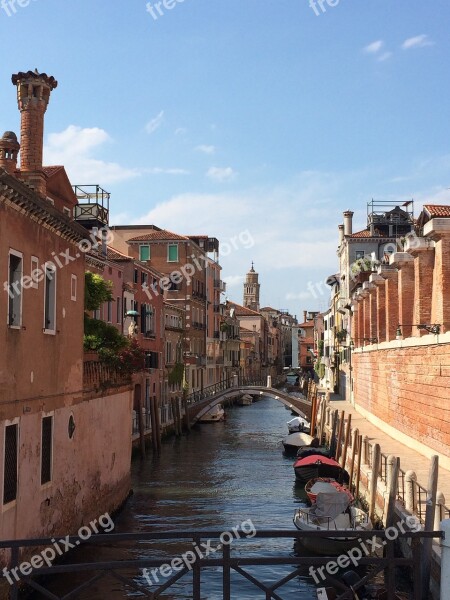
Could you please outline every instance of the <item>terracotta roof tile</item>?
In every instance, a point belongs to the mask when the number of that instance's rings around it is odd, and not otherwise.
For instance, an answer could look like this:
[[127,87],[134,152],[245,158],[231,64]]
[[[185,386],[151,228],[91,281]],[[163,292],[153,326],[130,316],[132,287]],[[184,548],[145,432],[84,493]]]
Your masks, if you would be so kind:
[[365,230],[360,231],[352,234],[350,237],[355,238],[368,238],[373,237],[371,234],[369,229],[365,229]]
[[57,173],[58,171],[63,170],[64,170],[64,167],[62,166],[44,166],[42,169],[44,173],[47,177],[50,177]]
[[450,217],[450,206],[448,205],[428,205],[428,204],[423,207],[429,214],[430,218],[436,217],[439,218],[439,217],[443,218]]
[[165,230],[156,231],[158,230],[153,230],[146,234],[129,239],[128,242],[154,241],[180,240],[189,240],[189,238],[185,236]]
[[232,302],[227,302],[230,306],[235,308],[235,314],[238,316],[261,316],[259,312],[253,310],[248,308]]
[[107,247],[107,256],[108,260],[117,261],[132,260],[132,258],[110,247]]

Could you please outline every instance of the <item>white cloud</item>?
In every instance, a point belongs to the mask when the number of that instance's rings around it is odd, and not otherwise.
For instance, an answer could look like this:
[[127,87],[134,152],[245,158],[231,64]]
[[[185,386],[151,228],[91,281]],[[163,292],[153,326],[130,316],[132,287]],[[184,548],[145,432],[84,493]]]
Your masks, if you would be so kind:
[[416,48],[424,47],[434,45],[433,41],[429,39],[428,35],[424,34],[417,36],[406,39],[403,43],[401,47],[405,50]]
[[223,278],[227,285],[227,288],[232,288],[237,287],[242,285],[245,279],[245,275],[230,275]]
[[175,130],[175,135],[177,136],[186,135],[188,130],[187,129],[183,127],[180,127]]
[[161,125],[163,121],[164,117],[164,111],[162,110],[157,116],[153,118],[146,124],[145,128],[147,132],[147,133],[151,134],[157,130]]
[[108,162],[92,157],[92,152],[106,143],[111,142],[111,137],[101,128],[82,128],[71,124],[62,132],[49,134],[44,148],[44,160],[46,165],[64,165],[70,179],[74,183],[98,183],[105,185],[122,181],[139,176],[139,169],[123,167],[116,162]]
[[148,174],[155,175],[161,174],[176,175],[189,175],[190,171],[180,168],[168,168],[155,167],[151,168],[143,169],[143,172]]
[[286,300],[298,300],[311,299],[312,297],[311,293],[307,291],[304,291],[296,293],[290,292],[285,295]]
[[200,145],[196,147],[196,150],[206,154],[211,155],[215,153],[217,151],[216,150],[215,146],[211,145]]
[[380,62],[383,62],[387,60],[392,57],[392,52],[390,52],[388,51],[378,56],[377,60]]
[[238,174],[230,167],[223,168],[219,167],[210,167],[206,174],[206,176],[212,180],[219,182],[225,182],[232,181]]
[[385,43],[381,40],[377,40],[368,45],[363,50],[367,53],[375,54],[379,52],[383,47]]

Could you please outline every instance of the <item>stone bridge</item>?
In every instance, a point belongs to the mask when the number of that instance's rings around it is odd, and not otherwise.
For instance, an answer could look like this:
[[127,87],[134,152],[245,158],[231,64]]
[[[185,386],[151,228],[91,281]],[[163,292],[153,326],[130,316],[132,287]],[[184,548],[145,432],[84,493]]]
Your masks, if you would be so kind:
[[195,423],[206,413],[217,404],[240,397],[245,394],[260,396],[268,396],[278,401],[291,409],[294,413],[305,418],[309,421],[311,417],[311,404],[305,397],[294,397],[285,392],[274,388],[261,385],[237,385],[215,391],[210,395],[195,401],[191,401],[187,403],[187,407],[190,423]]

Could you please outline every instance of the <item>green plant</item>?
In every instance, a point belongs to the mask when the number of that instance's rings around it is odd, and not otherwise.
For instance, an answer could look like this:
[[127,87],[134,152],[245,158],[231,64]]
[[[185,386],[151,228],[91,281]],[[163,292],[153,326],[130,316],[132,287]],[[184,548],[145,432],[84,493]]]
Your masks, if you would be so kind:
[[346,329],[342,329],[336,333],[336,337],[339,342],[342,342],[346,340],[347,335],[347,331]]
[[169,373],[168,378],[168,383],[171,385],[181,385],[183,381],[184,370],[184,366],[183,363],[176,363],[173,368]]
[[85,274],[85,309],[87,312],[98,310],[104,302],[113,301],[113,285],[111,281],[107,281],[97,274],[87,271]]
[[353,276],[357,276],[361,272],[369,272],[373,270],[373,265],[374,263],[371,258],[365,257],[356,260],[351,266],[350,270]]
[[116,352],[123,348],[127,345],[127,338],[122,335],[114,326],[108,324],[103,321],[86,317],[85,319],[84,342],[84,351],[98,351],[102,348]]
[[220,331],[223,332],[228,332],[230,329],[230,325],[226,322],[222,322],[220,325]]
[[99,350],[99,356],[102,362],[111,368],[123,374],[130,375],[137,372],[143,371],[145,368],[145,359],[146,355],[144,350],[139,345],[137,341],[134,339],[118,352],[107,348],[103,348]]

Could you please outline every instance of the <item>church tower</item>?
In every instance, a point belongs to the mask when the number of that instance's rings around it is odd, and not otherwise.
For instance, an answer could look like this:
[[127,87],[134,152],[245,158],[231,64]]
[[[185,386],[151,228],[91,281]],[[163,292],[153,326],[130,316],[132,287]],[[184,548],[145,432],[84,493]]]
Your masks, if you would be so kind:
[[259,274],[255,272],[253,263],[252,261],[252,266],[249,272],[247,273],[245,282],[244,283],[243,306],[251,309],[255,311],[259,311],[260,307],[260,293]]

